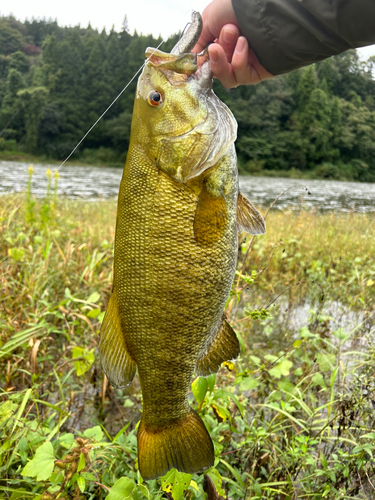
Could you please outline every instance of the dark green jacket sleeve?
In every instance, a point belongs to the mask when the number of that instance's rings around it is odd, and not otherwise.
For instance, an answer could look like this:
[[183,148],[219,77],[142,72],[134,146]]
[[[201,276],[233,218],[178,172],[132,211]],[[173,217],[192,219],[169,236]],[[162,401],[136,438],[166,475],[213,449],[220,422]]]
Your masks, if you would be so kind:
[[233,7],[242,31],[256,54],[261,64],[271,73],[275,75],[284,73],[321,60],[349,49],[374,44],[375,40],[375,0],[232,0]]

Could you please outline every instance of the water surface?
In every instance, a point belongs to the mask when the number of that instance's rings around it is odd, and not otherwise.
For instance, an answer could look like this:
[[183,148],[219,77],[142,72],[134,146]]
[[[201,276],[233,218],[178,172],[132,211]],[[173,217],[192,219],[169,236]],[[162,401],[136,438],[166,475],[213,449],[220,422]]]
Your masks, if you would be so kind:
[[[297,209],[303,206],[321,211],[335,210],[345,212],[375,212],[375,183],[362,183],[334,181],[240,176],[240,188],[256,206],[268,207],[281,193],[287,190],[280,198],[275,205],[275,209],[293,208]],[[64,165],[59,172],[58,193],[69,198],[95,200],[102,198],[117,198],[122,173],[122,169],[106,167],[68,166]],[[0,161],[0,193],[20,192],[25,191],[27,184],[29,163],[12,162]],[[32,177],[32,191],[38,198],[45,194],[47,183],[46,171],[49,167],[53,173],[57,166],[42,164],[33,164],[34,173]]]

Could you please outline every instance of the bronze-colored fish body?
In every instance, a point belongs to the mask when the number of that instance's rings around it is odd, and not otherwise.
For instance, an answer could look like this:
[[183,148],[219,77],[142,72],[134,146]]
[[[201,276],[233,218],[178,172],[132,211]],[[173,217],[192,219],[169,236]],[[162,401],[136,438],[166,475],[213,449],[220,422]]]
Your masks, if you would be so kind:
[[252,232],[263,232],[262,218],[250,203],[238,193],[237,167],[234,146],[236,123],[230,111],[212,92],[209,62],[205,60],[199,69],[194,54],[167,54],[151,49],[145,54],[152,55],[139,79],[134,108],[129,150],[119,193],[116,235],[113,291],[102,326],[100,344],[102,367],[115,386],[129,385],[138,367],[143,397],[143,412],[138,434],[139,469],[144,479],[156,478],[172,468],[191,473],[197,472],[214,464],[214,452],[212,442],[202,421],[188,404],[188,394],[193,374],[207,375],[216,372],[222,362],[239,356],[239,345],[235,334],[223,317],[224,305],[229,294],[235,271],[237,250],[237,212],[241,211],[241,225]]

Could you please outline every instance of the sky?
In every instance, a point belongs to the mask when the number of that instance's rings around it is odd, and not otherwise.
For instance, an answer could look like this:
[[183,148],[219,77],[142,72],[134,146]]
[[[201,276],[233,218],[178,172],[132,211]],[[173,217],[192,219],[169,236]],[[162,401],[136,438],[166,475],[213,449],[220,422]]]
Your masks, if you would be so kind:
[[[157,38],[160,34],[165,41],[173,34],[183,29],[186,24],[190,21],[191,11],[196,10],[201,13],[210,0],[159,0],[156,4],[155,0],[109,0],[93,2],[78,0],[66,0],[60,1],[52,0],[0,0],[0,15],[5,16],[12,14],[19,20],[37,18],[56,19],[61,26],[74,26],[80,23],[82,27],[86,27],[90,21],[92,27],[100,30],[104,28],[108,31],[114,26],[115,30],[119,32],[126,14],[130,33],[135,30],[139,33],[152,34]],[[375,54],[375,45],[359,49],[360,58],[365,59]]]

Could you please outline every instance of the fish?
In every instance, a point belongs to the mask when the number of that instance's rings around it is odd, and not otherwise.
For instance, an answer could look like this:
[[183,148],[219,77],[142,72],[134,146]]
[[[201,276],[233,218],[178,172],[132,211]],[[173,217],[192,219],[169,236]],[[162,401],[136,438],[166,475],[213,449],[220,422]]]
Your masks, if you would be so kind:
[[238,245],[238,231],[244,230],[252,234],[265,233],[264,218],[239,190],[235,146],[237,123],[230,109],[213,93],[211,70],[207,50],[198,55],[191,52],[202,28],[201,16],[194,12],[191,24],[170,54],[150,47],[146,51],[146,62],[137,84],[128,152],[119,191],[115,240],[113,288],[101,328],[99,348],[102,367],[113,387],[128,386],[138,370],[143,400],[143,410],[137,436],[139,470],[144,480],[156,479],[174,468],[185,473],[195,473],[213,466],[215,457],[212,440],[200,416],[190,406],[188,396],[193,376],[207,376],[218,371],[222,362],[237,358],[240,352],[239,340],[225,317],[224,309],[235,274]]

